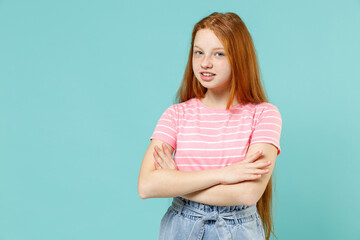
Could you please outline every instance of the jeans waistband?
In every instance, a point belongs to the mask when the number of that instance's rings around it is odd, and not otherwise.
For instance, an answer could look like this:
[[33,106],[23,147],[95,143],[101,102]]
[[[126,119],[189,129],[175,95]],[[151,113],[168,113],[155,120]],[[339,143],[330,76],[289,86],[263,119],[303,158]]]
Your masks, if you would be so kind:
[[195,216],[199,216],[200,217],[210,215],[212,214],[217,215],[230,219],[246,217],[256,213],[257,209],[256,208],[256,204],[251,206],[244,205],[230,206],[219,206],[203,204],[180,197],[173,197],[172,207],[176,210],[181,214],[182,210],[186,210],[188,214]]
[[242,205],[234,206],[218,206],[208,205],[196,202],[180,197],[174,197],[171,207],[175,209],[180,216],[182,212],[186,212],[186,214],[199,218],[195,222],[188,240],[197,239],[202,236],[205,222],[211,220],[215,221],[215,228],[217,232],[218,236],[223,236],[219,239],[232,239],[229,231],[226,227],[225,219],[234,220],[237,224],[241,224],[241,218],[248,217],[256,213],[257,211],[256,204],[251,206]]

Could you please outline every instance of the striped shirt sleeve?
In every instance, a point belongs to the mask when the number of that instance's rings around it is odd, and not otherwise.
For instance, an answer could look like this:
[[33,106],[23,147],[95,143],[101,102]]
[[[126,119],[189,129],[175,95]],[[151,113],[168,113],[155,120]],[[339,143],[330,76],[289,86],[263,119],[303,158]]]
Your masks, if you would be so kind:
[[276,106],[269,103],[268,102],[260,114],[258,116],[250,141],[250,145],[253,143],[269,143],[274,145],[278,150],[277,155],[279,155],[281,151],[280,146],[280,138],[282,126],[282,120],[280,112]]
[[155,139],[159,139],[163,141],[171,146],[175,149],[176,149],[177,134],[176,122],[176,118],[175,109],[172,104],[168,109],[167,108],[160,118],[150,139],[151,140],[155,138]]

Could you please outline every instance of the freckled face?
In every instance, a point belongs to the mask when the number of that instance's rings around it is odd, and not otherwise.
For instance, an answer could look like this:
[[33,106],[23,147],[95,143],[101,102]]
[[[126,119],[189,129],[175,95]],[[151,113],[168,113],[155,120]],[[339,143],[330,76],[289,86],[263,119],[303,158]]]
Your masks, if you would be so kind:
[[224,90],[228,89],[230,85],[231,73],[231,66],[227,57],[225,51],[224,47],[220,41],[216,36],[212,30],[208,29],[202,29],[197,32],[195,36],[194,43],[192,63],[194,74],[199,82],[206,88],[216,90]]

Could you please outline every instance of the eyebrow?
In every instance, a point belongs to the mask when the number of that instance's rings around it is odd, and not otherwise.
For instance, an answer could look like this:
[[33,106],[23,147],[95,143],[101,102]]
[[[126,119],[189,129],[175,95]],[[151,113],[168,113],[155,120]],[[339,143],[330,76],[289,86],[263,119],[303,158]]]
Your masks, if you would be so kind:
[[[219,49],[225,50],[223,49],[225,48],[214,48],[214,50]],[[195,45],[193,46],[196,47],[200,49],[201,49],[199,46]]]

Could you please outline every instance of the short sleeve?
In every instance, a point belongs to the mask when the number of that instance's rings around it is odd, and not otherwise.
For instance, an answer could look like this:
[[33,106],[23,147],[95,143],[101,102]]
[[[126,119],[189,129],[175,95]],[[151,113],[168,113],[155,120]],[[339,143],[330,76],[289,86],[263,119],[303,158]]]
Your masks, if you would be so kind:
[[177,134],[176,116],[176,112],[173,104],[167,109],[165,111],[160,118],[150,139],[151,140],[155,138],[155,139],[159,139],[163,141],[171,146],[175,149],[176,149]]
[[255,121],[255,127],[252,134],[249,145],[256,143],[269,143],[274,145],[278,150],[277,155],[279,155],[281,151],[280,146],[280,138],[282,126],[282,120],[281,115],[278,109],[274,104],[266,103],[264,108],[262,110],[257,116],[257,121]]

